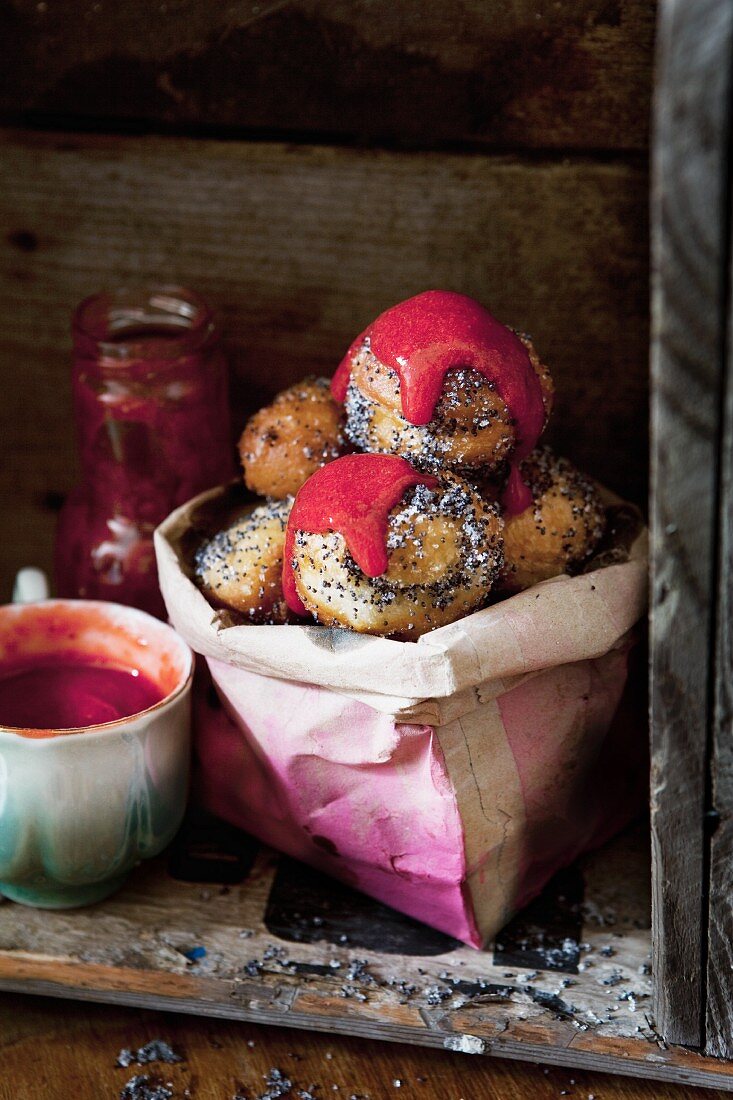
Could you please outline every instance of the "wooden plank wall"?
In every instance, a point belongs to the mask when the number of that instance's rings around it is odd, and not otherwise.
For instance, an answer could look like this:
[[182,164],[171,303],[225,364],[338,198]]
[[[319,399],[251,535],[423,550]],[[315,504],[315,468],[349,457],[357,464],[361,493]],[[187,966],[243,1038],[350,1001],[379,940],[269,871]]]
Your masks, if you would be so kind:
[[[713,597],[715,628],[711,653],[714,674],[711,701],[710,776],[706,810],[710,832],[706,1034],[707,1051],[717,1056],[733,1058],[733,863],[733,287],[730,274],[733,251],[731,236],[733,199],[729,162],[727,168],[728,196],[725,222],[727,254],[726,346],[720,385],[719,476],[717,510],[717,567]],[[728,10],[728,59],[733,49],[733,17]],[[729,68],[727,127],[731,130],[730,93],[731,73]],[[730,156],[730,143],[725,151]]]
[[446,4],[431,0],[259,0],[217,4],[199,0],[93,2],[89,0],[11,0],[2,7],[0,41],[14,44],[0,70],[0,111],[19,121],[102,120],[115,124],[213,128],[333,140],[424,145],[474,143],[485,148],[646,150],[654,6],[650,0],[507,0],[465,0]]
[[8,596],[13,572],[27,561],[50,567],[55,509],[76,478],[70,420],[68,319],[75,302],[101,286],[145,279],[178,279],[208,294],[224,314],[232,359],[236,424],[276,388],[312,370],[329,373],[354,334],[389,303],[432,285],[476,294],[503,319],[533,333],[558,382],[554,440],[608,485],[644,503],[647,465],[647,136],[654,6],[646,0],[526,0],[488,5],[476,0],[446,6],[434,0],[301,0],[213,5],[197,0],[168,3],[10,0],[0,11],[0,119],[6,126],[0,151],[0,519],[11,536],[0,541],[0,599]]
[[[733,1058],[733,844],[733,332],[730,327],[733,310],[729,287],[727,326],[727,373],[722,395],[719,461],[718,562],[713,607],[715,618],[715,635],[712,653],[715,686],[712,701],[712,728],[709,795],[706,808],[710,833],[708,923],[706,1042],[708,1052],[720,1057]],[[733,252],[729,242],[729,259]]]
[[666,1039],[733,1057],[733,975],[731,969],[731,811],[733,807],[733,768],[731,764],[730,646],[731,398],[728,393],[725,425],[721,420],[721,397],[725,394],[729,307],[730,228],[729,155],[733,8],[719,0],[665,0],[660,28],[653,173],[652,492],[653,563],[652,650],[652,764],[653,942],[656,1021]]

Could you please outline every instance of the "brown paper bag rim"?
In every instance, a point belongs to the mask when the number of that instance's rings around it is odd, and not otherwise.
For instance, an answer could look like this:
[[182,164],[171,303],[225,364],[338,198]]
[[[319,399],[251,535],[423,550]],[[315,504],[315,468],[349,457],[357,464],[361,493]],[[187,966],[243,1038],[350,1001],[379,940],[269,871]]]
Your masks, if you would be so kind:
[[[503,683],[558,664],[595,658],[621,643],[646,609],[648,533],[643,525],[628,552],[628,560],[573,577],[562,574],[420,637],[417,642],[405,642],[315,625],[225,625],[188,574],[182,543],[191,529],[193,512],[227,492],[225,486],[203,492],[171,513],[156,530],[154,540],[161,589],[172,624],[196,652],[263,675],[320,685],[369,702],[376,700],[378,709],[393,713],[414,710],[427,701],[443,699],[481,686],[486,696],[495,682],[498,694]],[[604,490],[605,503],[623,503],[618,497]]]

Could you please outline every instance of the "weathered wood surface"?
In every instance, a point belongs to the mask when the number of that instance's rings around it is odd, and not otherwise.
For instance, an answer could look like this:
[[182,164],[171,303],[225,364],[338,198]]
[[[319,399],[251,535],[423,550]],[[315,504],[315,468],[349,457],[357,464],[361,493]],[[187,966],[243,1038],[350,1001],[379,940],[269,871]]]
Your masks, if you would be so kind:
[[[113,1099],[133,1076],[148,1074],[152,1082],[170,1084],[175,1100],[231,1100],[235,1097],[262,1098],[271,1070],[278,1069],[293,1083],[295,1098],[308,1088],[318,1098],[333,1096],[348,1100],[380,1100],[395,1096],[408,1100],[556,1100],[563,1096],[584,1100],[591,1095],[601,1100],[684,1100],[691,1090],[680,1086],[594,1074],[579,1070],[530,1065],[504,1059],[475,1059],[444,1051],[253,1025],[242,1021],[204,1020],[116,1007],[73,1004],[7,994],[0,998],[0,1100],[78,1100]],[[184,1061],[173,1065],[158,1062],[125,1068],[114,1065],[122,1048],[133,1051],[162,1038]],[[727,1093],[719,1089],[695,1093],[696,1100],[721,1100]]]
[[[733,1059],[733,300],[729,283],[728,293],[727,346],[721,388],[721,420],[719,466],[716,592],[714,597],[715,639],[712,655],[714,660],[713,729],[710,766],[710,793],[707,812],[711,835],[709,879],[706,1040],[706,1049],[713,1054]],[[733,249],[729,240],[728,262],[730,266]]]
[[733,374],[729,349],[728,388],[725,400],[725,428],[721,453],[721,475],[719,565],[716,602],[715,687],[711,768],[711,797],[708,811],[708,822],[711,829],[709,883],[706,1033],[706,1049],[714,1055],[733,1059],[733,636],[733,508],[733,389],[729,381]]
[[[713,0],[690,4],[685,0],[666,0],[662,8],[653,170],[652,495],[653,551],[652,659],[652,798],[655,1013],[658,1026],[668,1040],[697,1046],[704,1042],[705,956],[707,941],[707,842],[704,829],[708,772],[709,688],[715,583],[715,543],[720,383],[725,335],[728,250],[726,189],[733,6]],[[716,1005],[726,1000],[729,1021],[733,1000],[733,974],[717,950],[711,956]],[[719,866],[714,873],[713,893],[728,884],[730,871]]]
[[[200,844],[194,830],[186,842],[188,855],[176,856],[173,867],[192,882],[169,877],[164,858],[140,866],[120,893],[99,906],[73,912],[38,912],[9,903],[0,905],[0,989],[193,1013],[486,1054],[733,1089],[733,1066],[662,1044],[649,1019],[651,996],[647,834],[643,827],[622,836],[559,879],[504,931],[492,951],[474,952],[304,868],[226,830],[219,860],[213,832]],[[235,876],[230,874],[235,843],[252,849]],[[223,867],[230,879],[224,888],[216,882]],[[313,883],[310,891],[304,889],[303,874]]]
[[69,317],[80,298],[102,286],[159,279],[192,285],[222,307],[232,355],[236,425],[278,388],[311,372],[331,373],[353,336],[384,307],[432,285],[464,291],[481,299],[502,319],[533,334],[556,379],[557,399],[552,430],[575,460],[607,485],[640,502],[644,498],[647,466],[646,181],[645,170],[624,165],[552,160],[528,164],[514,159],[177,140],[6,134],[0,149],[0,448],[0,518],[11,537],[0,542],[0,585],[8,593],[13,571],[30,561],[48,568],[53,530],[52,504],[76,479],[69,388]]
[[274,135],[319,134],[333,140],[435,144],[469,142],[495,148],[646,149],[655,4],[650,0],[515,0],[510,4],[488,4],[480,0],[445,5],[429,0],[395,4],[392,0],[268,0],[220,5],[197,0],[152,5],[142,0],[98,4],[88,0],[8,0],[1,12],[0,39],[7,44],[0,80],[0,111],[13,120],[97,120],[113,126],[123,122],[231,128]]

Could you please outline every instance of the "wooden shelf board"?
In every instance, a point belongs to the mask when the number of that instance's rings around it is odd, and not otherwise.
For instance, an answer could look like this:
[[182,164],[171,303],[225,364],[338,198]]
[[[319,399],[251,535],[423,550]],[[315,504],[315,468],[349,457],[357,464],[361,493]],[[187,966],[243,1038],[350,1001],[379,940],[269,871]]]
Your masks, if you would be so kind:
[[[99,905],[78,911],[50,912],[0,904],[0,989],[244,1020],[611,1072],[733,1090],[733,1065],[661,1043],[650,1018],[651,992],[647,829],[635,828],[556,878],[542,897],[511,923],[487,952],[475,952],[223,827],[218,840],[209,821],[186,829],[174,851],[139,867],[121,892]],[[230,882],[199,881],[219,875]]]

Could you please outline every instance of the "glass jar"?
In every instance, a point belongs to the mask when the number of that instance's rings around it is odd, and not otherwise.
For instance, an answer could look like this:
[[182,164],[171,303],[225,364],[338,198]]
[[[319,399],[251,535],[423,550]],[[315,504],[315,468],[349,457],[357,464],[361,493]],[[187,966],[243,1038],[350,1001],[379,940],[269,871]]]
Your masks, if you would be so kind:
[[56,582],[60,596],[106,599],[132,605],[162,617],[166,613],[158,586],[152,539],[154,529],[170,511],[203,490],[228,480],[234,473],[234,453],[230,431],[226,364],[220,344],[220,333],[208,305],[193,292],[176,287],[121,290],[93,296],[79,304],[72,321],[74,358],[71,386],[83,480],[66,500],[60,515],[56,547]]

